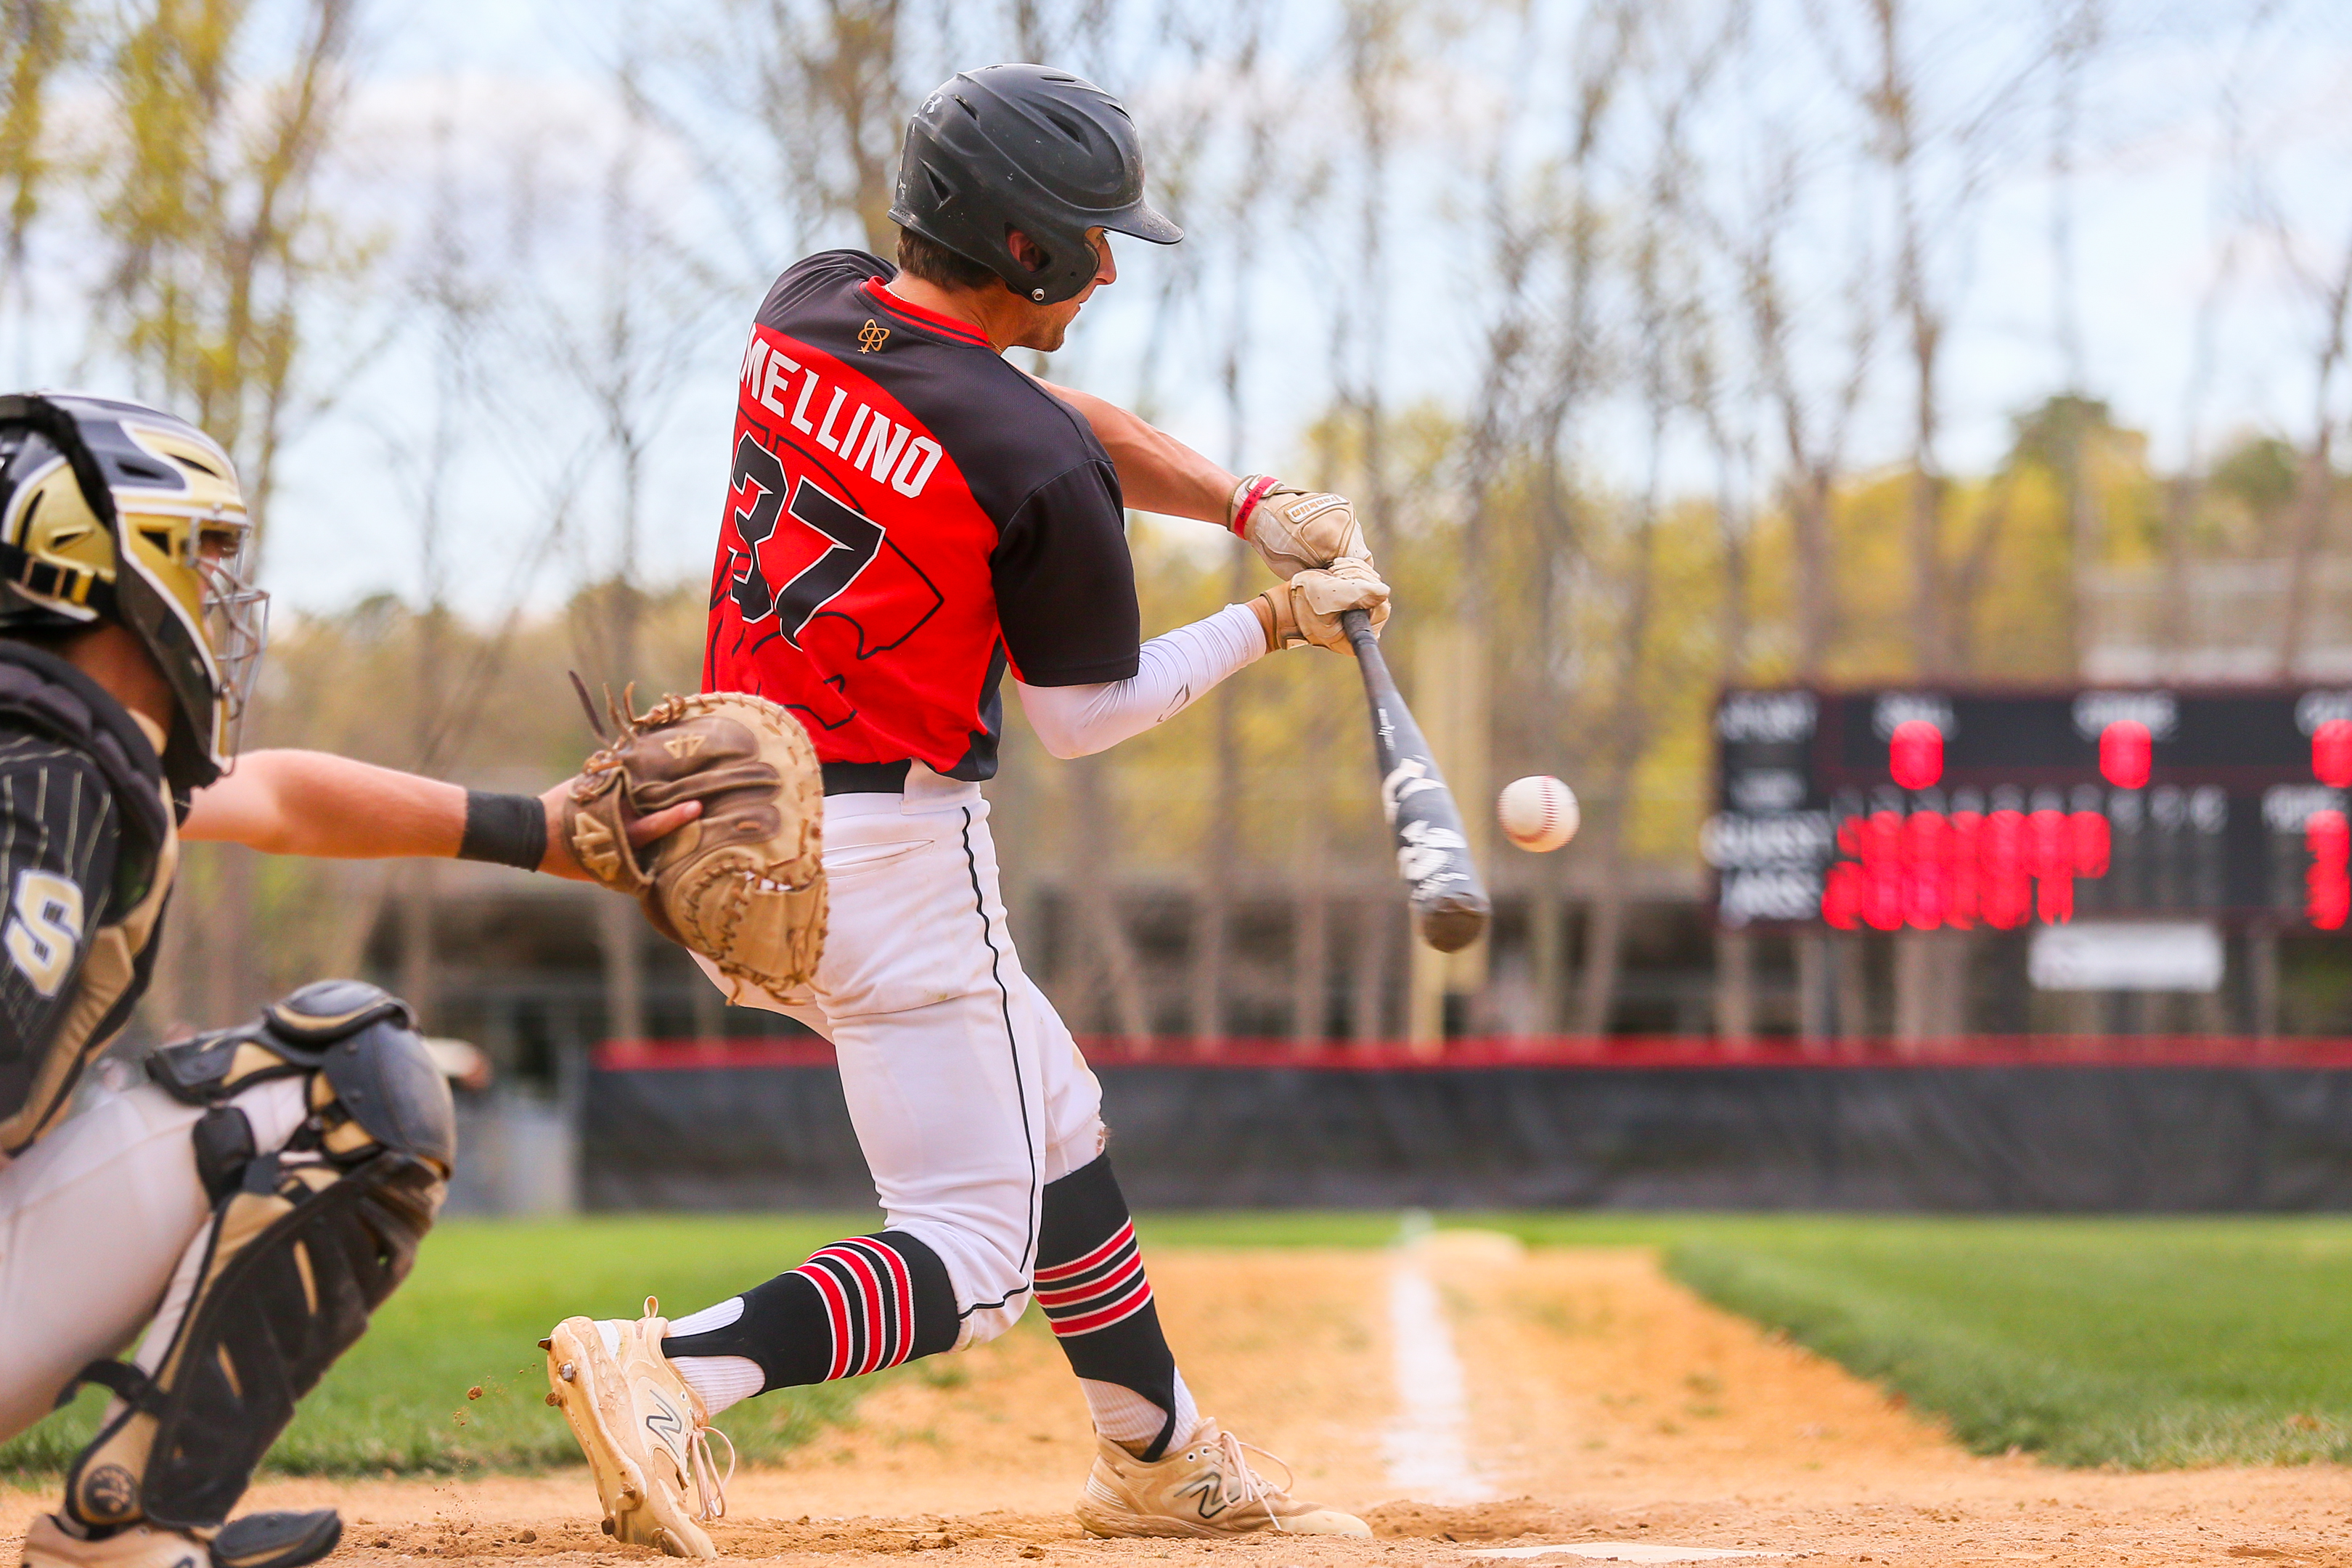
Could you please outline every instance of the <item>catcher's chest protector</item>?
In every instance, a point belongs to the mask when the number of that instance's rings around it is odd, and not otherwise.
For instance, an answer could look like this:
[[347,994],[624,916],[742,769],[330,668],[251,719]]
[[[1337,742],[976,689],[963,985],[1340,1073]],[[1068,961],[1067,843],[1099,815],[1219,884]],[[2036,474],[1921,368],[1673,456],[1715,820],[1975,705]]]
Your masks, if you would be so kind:
[[119,832],[117,869],[101,922],[83,936],[79,966],[64,1005],[46,1036],[22,1042],[33,1054],[26,1092],[0,1099],[0,1160],[18,1154],[63,1119],[82,1070],[119,1028],[146,986],[152,964],[152,944],[176,868],[179,849],[174,820],[160,761],[126,710],[94,682],[64,661],[25,645],[0,638],[0,734],[36,734],[80,753],[97,765],[115,801],[112,832]]

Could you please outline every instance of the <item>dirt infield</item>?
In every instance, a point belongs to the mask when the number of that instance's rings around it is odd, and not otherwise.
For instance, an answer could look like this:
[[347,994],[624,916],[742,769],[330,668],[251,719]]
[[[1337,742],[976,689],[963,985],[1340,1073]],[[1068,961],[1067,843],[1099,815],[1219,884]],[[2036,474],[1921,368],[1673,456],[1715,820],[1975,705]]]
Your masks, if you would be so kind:
[[[1781,1554],[1820,1564],[2147,1563],[2255,1559],[2352,1567],[2352,1479],[2333,1468],[2127,1475],[2055,1471],[2021,1458],[1976,1458],[1836,1367],[1689,1298],[1637,1250],[1554,1250],[1517,1257],[1507,1245],[1443,1239],[1418,1256],[1358,1251],[1162,1251],[1152,1261],[1161,1308],[1202,1406],[1295,1465],[1301,1493],[1362,1510],[1381,1538],[1370,1542],[1094,1542],[1066,1513],[1091,1452],[1081,1400],[1049,1340],[1026,1331],[963,1357],[942,1383],[907,1379],[866,1400],[856,1426],[821,1438],[788,1463],[738,1476],[715,1537],[729,1555],[803,1562],[939,1550],[968,1563],[1251,1557],[1274,1568],[1435,1563],[1499,1568],[1511,1561],[1470,1556],[1493,1546],[1609,1542],[1632,1560],[1673,1561],[1660,1547]],[[440,1483],[273,1481],[256,1489],[254,1507],[340,1505],[351,1522],[338,1561],[367,1565],[419,1558],[573,1562],[654,1554],[613,1545],[598,1533],[593,1492],[583,1471]],[[1465,1401],[1412,1424],[1397,1387],[1398,1268],[1433,1285],[1458,1355]],[[1394,1475],[1443,1472],[1451,1454],[1467,1465],[1435,1498],[1398,1488]],[[0,1531],[14,1539],[41,1498],[0,1495]]]

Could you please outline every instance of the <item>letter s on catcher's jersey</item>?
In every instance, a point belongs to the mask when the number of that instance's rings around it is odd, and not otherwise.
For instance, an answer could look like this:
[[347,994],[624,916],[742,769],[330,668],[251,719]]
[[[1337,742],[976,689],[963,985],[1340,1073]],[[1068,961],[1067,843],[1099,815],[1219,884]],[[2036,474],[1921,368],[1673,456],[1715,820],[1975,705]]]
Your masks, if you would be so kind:
[[751,692],[786,705],[803,719],[824,762],[915,762],[958,780],[985,780],[995,773],[1004,669],[1032,686],[1079,685],[1128,679],[1138,670],[1140,620],[1114,467],[1081,416],[999,356],[971,327],[906,304],[880,287],[893,269],[865,253],[835,250],[804,259],[780,277],[760,310],[742,361],[731,474],[714,567],[703,688]]

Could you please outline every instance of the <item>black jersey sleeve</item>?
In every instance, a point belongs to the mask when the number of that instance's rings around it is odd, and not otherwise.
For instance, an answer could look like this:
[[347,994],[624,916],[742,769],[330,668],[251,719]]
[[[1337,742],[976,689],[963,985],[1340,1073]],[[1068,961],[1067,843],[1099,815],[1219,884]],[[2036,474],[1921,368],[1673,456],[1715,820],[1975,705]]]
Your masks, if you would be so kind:
[[106,919],[121,842],[117,801],[96,763],[77,751],[21,731],[0,735],[0,1115],[12,1114],[23,1103],[72,995],[88,934]]
[[1035,489],[1002,526],[991,565],[1000,622],[1013,672],[1025,684],[1043,687],[1084,685],[1130,679],[1139,668],[1140,618],[1131,557],[1126,542],[1123,504],[1114,471],[1107,460],[1093,460],[1071,468]]

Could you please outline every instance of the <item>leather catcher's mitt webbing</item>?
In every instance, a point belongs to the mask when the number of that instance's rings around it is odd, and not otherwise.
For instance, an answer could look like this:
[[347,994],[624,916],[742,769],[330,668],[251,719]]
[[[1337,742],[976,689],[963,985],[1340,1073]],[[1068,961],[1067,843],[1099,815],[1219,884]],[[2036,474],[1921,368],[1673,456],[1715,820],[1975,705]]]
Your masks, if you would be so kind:
[[[822,952],[826,908],[821,839],[824,802],[820,766],[805,731],[789,710],[744,692],[667,697],[641,716],[614,711],[619,732],[588,759],[564,806],[562,830],[583,867],[605,886],[638,898],[651,923],[665,936],[711,960],[722,973],[782,994],[812,980]],[[632,848],[625,835],[628,822],[688,800],[702,802],[701,816],[642,849]]]

